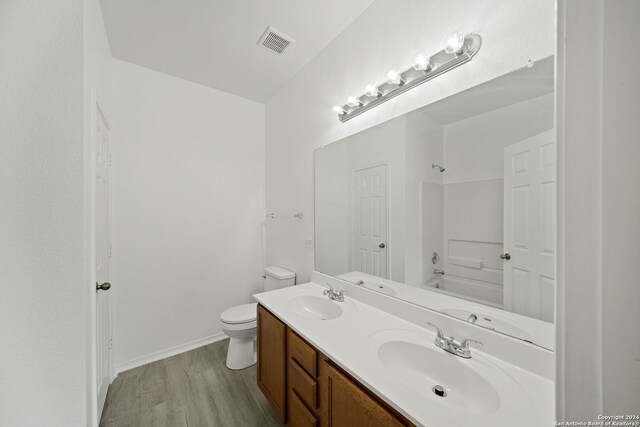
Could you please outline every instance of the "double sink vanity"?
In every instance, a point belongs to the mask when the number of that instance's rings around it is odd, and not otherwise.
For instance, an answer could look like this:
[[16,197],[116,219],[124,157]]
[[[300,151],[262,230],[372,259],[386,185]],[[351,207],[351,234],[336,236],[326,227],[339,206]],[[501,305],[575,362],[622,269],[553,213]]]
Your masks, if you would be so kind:
[[314,150],[314,271],[310,283],[256,295],[259,306],[258,327],[258,383],[283,422],[293,426],[421,425],[430,427],[453,426],[552,426],[555,415],[555,202],[554,57],[547,57],[506,74]]
[[423,426],[532,426],[551,425],[554,415],[553,352],[505,335],[496,334],[454,318],[314,271],[311,283],[254,295],[258,303],[258,384],[282,421],[291,426],[418,425]]

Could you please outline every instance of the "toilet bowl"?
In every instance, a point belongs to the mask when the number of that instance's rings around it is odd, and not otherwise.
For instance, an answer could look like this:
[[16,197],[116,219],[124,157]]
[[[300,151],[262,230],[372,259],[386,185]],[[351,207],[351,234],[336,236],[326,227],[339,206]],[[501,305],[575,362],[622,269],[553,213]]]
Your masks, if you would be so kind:
[[229,369],[236,370],[243,369],[256,363],[255,341],[257,332],[257,320],[256,322],[257,303],[251,303],[233,307],[221,313],[222,330],[230,339],[226,361],[226,365]]
[[[256,348],[255,344],[257,333],[257,303],[250,303],[232,307],[226,310],[221,314],[220,318],[222,326],[222,330],[230,339],[227,355],[226,365],[229,369],[238,370],[253,366],[256,362]],[[271,266],[264,269],[264,290],[269,291],[295,285],[295,273],[278,266]]]

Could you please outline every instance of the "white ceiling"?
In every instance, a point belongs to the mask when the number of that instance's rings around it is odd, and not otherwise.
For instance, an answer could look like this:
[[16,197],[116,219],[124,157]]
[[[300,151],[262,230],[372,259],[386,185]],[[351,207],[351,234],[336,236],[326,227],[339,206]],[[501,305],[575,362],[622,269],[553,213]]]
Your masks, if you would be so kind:
[[[462,120],[507,106],[553,93],[554,89],[554,57],[549,57],[535,63],[533,67],[520,69],[496,78],[487,82],[434,103],[426,106],[419,111],[444,125]],[[545,99],[541,99],[539,103],[541,108],[553,109],[553,102],[549,102]]]
[[[113,57],[263,103],[325,47],[375,0],[124,0],[100,0]],[[292,37],[296,41],[280,56],[257,45],[258,40],[268,25]]]

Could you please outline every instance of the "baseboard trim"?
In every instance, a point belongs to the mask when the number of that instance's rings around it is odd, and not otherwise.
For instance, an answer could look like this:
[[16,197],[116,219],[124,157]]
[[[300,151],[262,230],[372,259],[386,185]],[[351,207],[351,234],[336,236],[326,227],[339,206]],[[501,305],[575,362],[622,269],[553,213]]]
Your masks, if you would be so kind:
[[216,334],[189,342],[156,352],[115,365],[113,378],[115,378],[119,373],[150,363],[185,352],[226,339],[228,336],[222,332]]

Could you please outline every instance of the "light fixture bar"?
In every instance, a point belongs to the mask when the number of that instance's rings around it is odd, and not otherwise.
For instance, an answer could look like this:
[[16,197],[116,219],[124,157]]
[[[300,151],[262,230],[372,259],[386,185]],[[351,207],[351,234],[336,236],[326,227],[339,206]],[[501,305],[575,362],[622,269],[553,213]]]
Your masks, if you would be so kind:
[[375,96],[368,96],[363,94],[359,97],[360,105],[350,106],[345,104],[338,115],[340,121],[345,122],[419,85],[470,61],[475,55],[481,47],[481,37],[476,34],[470,34],[464,37],[464,43],[459,53],[448,53],[443,50],[434,55],[429,59],[430,67],[426,70],[416,70],[413,66],[404,71],[400,75],[403,80],[401,84],[394,84],[384,83],[378,86],[379,95]]

